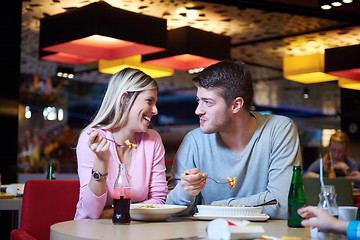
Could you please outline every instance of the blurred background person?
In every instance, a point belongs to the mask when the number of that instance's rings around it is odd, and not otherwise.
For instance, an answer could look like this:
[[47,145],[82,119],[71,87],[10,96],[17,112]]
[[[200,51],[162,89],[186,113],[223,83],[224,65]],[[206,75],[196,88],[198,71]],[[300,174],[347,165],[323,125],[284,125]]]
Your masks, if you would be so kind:
[[[349,139],[347,133],[340,131],[338,131],[331,135],[329,142],[328,149],[327,153],[324,154],[323,159],[323,168],[325,177],[341,177],[350,176],[352,172],[358,171],[358,166],[356,162],[352,159],[348,158]],[[320,159],[318,159],[311,164],[304,175],[304,177],[319,177],[320,169]]]

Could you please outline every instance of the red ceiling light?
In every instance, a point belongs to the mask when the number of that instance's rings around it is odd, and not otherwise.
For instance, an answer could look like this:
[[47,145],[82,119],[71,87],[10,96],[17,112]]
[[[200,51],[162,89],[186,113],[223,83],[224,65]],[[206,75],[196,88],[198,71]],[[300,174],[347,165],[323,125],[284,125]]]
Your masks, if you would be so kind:
[[355,80],[359,80],[360,82],[360,68],[355,68],[357,69],[352,69],[336,71],[332,71],[328,72],[329,74],[341,77]]
[[325,49],[325,71],[329,74],[334,75],[340,77],[339,82],[339,87],[350,88],[358,90],[360,89],[360,63],[359,59],[360,51],[360,45],[353,45],[349,46],[327,49]]
[[50,59],[54,61],[58,59],[63,62],[69,60],[69,63],[79,62],[81,63],[94,60],[103,59],[112,60],[125,57],[142,54],[149,54],[165,50],[167,31],[165,19],[157,18],[136,13],[113,7],[102,0],[87,5],[83,7],[60,14],[43,18],[40,22],[40,55],[41,59]]
[[360,80],[360,63],[359,59],[360,53],[360,45],[353,45],[349,46],[327,49],[325,49],[325,71],[330,74],[337,76],[351,79],[356,80]]
[[50,52],[40,51],[40,59],[50,61],[58,62],[62,63],[75,64],[75,65],[80,64],[84,64],[97,61],[99,59],[93,58],[89,58],[78,55],[71,54],[67,53],[59,52]]
[[222,60],[230,59],[230,47],[231,49],[230,37],[209,32],[187,26],[168,31],[167,47],[165,51],[157,53],[142,56],[142,61],[146,63],[176,69],[182,71],[186,71],[197,68],[203,68]]

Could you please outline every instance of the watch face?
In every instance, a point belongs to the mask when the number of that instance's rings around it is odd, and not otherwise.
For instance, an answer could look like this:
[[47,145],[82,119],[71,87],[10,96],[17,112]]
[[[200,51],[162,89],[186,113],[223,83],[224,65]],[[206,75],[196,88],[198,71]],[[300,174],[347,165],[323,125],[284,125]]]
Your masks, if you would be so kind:
[[92,170],[92,175],[94,179],[98,181],[102,179],[106,179],[106,178],[108,174],[106,173],[107,174],[102,174],[99,172]]
[[93,175],[94,179],[99,180],[101,177],[99,173],[97,172],[93,172]]

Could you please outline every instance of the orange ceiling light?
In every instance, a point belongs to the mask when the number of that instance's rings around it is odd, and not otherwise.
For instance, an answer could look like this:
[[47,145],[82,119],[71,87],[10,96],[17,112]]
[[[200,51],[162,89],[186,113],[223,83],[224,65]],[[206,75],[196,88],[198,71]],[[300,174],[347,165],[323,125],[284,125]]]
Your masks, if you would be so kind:
[[325,51],[325,71],[329,74],[340,77],[338,83],[339,87],[355,89],[356,90],[360,90],[360,63],[359,59],[360,53],[360,45],[353,45],[349,46],[327,49]]
[[142,56],[142,61],[145,63],[176,69],[182,71],[186,71],[197,68],[205,68],[210,65],[218,62],[222,60],[230,59],[230,47],[231,49],[230,37],[209,32],[187,26],[168,31],[167,46],[165,51]]
[[344,88],[356,90],[360,90],[360,80],[354,80],[340,77],[338,82],[338,86],[342,88]]
[[133,56],[125,58],[113,60],[102,60],[104,59],[99,60],[98,67],[99,72],[104,73],[110,74],[114,74],[123,69],[127,67],[139,69],[153,78],[156,78],[172,76],[174,74],[174,70],[170,68],[163,67],[144,63],[141,62],[141,55],[135,55],[137,56]]
[[[74,58],[82,59],[78,62],[101,59],[112,60],[142,54],[150,54],[165,50],[166,45],[167,31],[166,20],[136,13],[113,7],[104,1],[98,1],[77,9],[68,11],[60,14],[43,18],[40,22],[40,52],[53,52],[52,61],[58,58],[62,62],[67,61],[63,54],[70,54],[69,63],[73,63]],[[44,55],[49,56],[50,54],[46,54],[40,53],[41,59],[46,59]]]
[[285,56],[283,59],[283,74],[286,79],[307,84],[325,82],[330,81],[334,81],[338,79],[338,77],[328,74],[324,73],[324,54],[316,53],[316,54],[297,56]]
[[60,52],[49,52],[41,51],[40,54],[40,59],[44,60],[57,62],[71,64],[77,65],[78,64],[84,64],[97,61],[97,59],[93,58],[89,58],[78,55],[71,54]]

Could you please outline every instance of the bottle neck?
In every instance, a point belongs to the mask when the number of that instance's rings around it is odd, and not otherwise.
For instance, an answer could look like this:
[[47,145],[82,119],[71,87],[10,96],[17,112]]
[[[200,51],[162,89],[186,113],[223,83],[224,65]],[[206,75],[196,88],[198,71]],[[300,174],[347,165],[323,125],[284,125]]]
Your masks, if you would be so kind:
[[130,182],[128,176],[128,174],[126,168],[126,164],[120,163],[119,165],[119,169],[118,176],[115,182],[115,187],[130,187]]
[[119,171],[122,172],[126,172],[127,174],[127,165],[124,163],[120,163],[119,166]]
[[54,166],[52,162],[49,162],[48,169],[48,171],[46,179],[50,180],[55,179]]
[[293,169],[293,173],[291,183],[294,184],[298,184],[298,183],[302,184],[302,177],[301,166],[294,166]]

